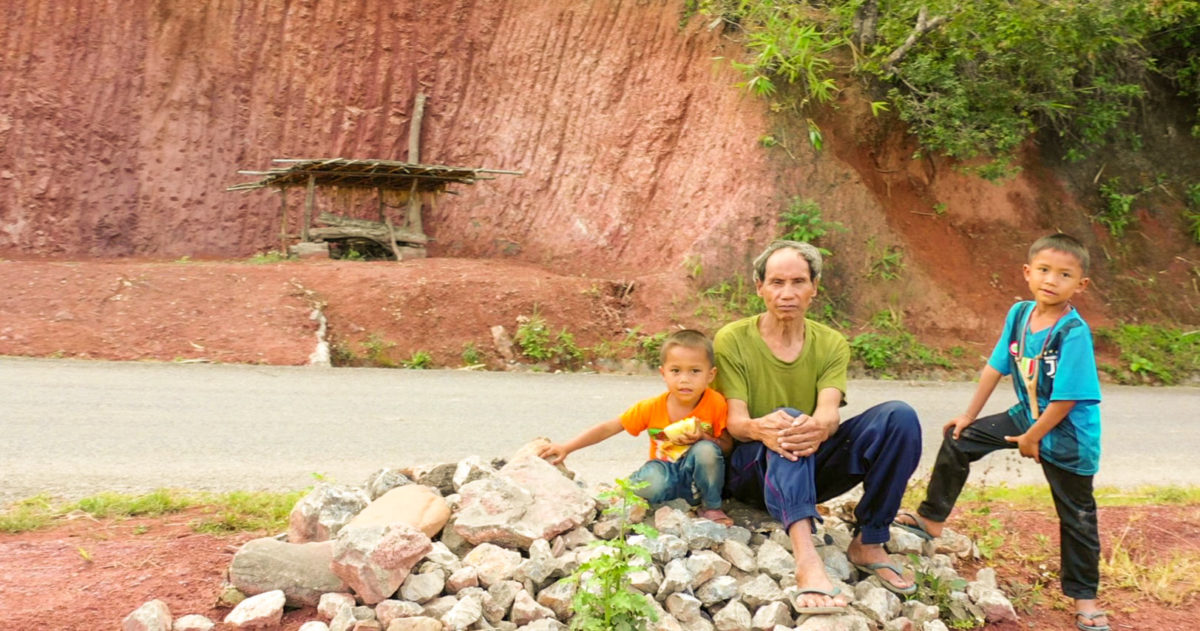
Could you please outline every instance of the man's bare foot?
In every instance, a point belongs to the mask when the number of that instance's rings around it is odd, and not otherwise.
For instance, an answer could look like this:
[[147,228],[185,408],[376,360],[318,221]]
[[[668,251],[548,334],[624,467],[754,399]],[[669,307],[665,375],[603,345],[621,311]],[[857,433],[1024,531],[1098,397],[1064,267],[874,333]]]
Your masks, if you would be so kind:
[[860,534],[855,536],[847,550],[847,555],[850,562],[856,566],[867,567],[872,567],[872,572],[881,580],[891,585],[890,590],[899,593],[905,593],[912,589],[914,582],[893,569],[889,556],[881,544],[862,544]]
[[824,562],[816,551],[811,536],[811,520],[807,519],[793,523],[788,533],[793,545],[793,553],[796,563],[796,586],[802,591],[793,602],[795,609],[834,608],[841,609],[848,606],[849,600],[839,592],[825,572]]
[[734,522],[730,517],[719,508],[712,509],[702,508],[697,513],[697,517],[704,519],[706,519],[725,526],[732,526]]
[[1110,628],[1105,612],[1099,609],[1097,600],[1093,599],[1075,599],[1075,622],[1077,627],[1082,631],[1108,631]]
[[900,510],[897,514],[893,521],[897,525],[903,526],[911,532],[918,534],[921,532],[927,533],[930,538],[935,538],[940,537],[944,529],[945,522],[941,522],[920,516],[916,513],[905,510]]

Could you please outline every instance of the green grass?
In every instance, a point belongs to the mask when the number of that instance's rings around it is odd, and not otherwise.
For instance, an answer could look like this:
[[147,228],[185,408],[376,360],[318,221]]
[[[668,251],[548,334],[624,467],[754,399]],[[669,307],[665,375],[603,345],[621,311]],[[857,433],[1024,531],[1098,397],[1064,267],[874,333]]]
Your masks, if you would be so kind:
[[[1170,486],[1143,486],[1131,488],[1101,487],[1095,489],[1095,495],[1098,506],[1113,506],[1200,505],[1200,486]],[[1001,484],[993,486],[969,486],[964,489],[960,497],[960,502],[977,503],[1000,502],[1019,508],[1052,505],[1052,497],[1048,485],[1026,485],[1010,486]]]
[[291,509],[307,491],[277,492],[255,492],[237,491],[220,494],[160,489],[144,494],[128,494],[105,492],[70,503],[55,505],[48,495],[42,494],[16,502],[0,513],[0,532],[16,534],[50,526],[56,519],[70,513],[82,512],[98,519],[124,519],[134,517],[156,517],[196,509],[201,515],[191,524],[194,531],[212,534],[223,534],[246,531],[280,531],[286,528]]

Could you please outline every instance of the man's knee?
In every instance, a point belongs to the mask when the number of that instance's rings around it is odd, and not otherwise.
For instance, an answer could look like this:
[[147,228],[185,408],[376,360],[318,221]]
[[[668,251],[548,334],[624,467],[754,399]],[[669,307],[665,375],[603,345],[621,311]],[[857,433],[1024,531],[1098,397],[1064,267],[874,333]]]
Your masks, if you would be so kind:
[[649,461],[631,476],[632,483],[645,482],[647,485],[634,491],[637,495],[652,502],[668,491],[671,484],[671,476],[667,465],[659,461]]
[[920,442],[921,436],[921,430],[917,413],[909,404],[903,401],[890,401],[880,405],[879,409],[880,415],[885,423],[889,432],[897,437],[914,439]]

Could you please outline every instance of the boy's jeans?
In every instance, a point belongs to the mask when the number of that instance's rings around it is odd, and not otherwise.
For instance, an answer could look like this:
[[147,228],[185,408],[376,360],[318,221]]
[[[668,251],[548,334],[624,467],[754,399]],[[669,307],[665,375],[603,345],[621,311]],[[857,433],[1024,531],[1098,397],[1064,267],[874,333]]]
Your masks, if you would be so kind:
[[[1079,475],[1057,467],[1043,460],[1042,467],[1050,488],[1060,522],[1062,587],[1066,596],[1077,599],[1095,599],[1099,580],[1098,568],[1100,551],[1096,505],[1093,494],[1093,476]],[[925,499],[918,508],[919,515],[940,522],[946,521],[967,479],[971,463],[992,452],[1001,449],[1016,449],[1018,445],[1006,441],[1004,436],[1018,436],[1023,432],[1006,412],[980,418],[964,429],[956,441],[947,431],[935,463]]]
[[697,492],[702,506],[706,509],[720,509],[722,502],[721,496],[725,475],[725,461],[720,448],[714,441],[700,440],[693,444],[678,461],[672,462],[657,460],[648,461],[630,477],[631,482],[648,481],[649,485],[636,491],[639,496],[651,503],[661,503],[680,497],[695,505]]

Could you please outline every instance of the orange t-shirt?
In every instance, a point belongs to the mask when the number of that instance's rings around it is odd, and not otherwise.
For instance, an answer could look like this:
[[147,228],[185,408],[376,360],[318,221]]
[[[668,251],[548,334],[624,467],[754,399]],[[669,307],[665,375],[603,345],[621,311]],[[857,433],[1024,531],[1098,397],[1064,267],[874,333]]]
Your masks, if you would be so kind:
[[[620,421],[625,430],[632,435],[636,436],[646,429],[663,429],[673,422],[669,417],[667,407],[667,392],[660,395],[640,401],[621,414]],[[708,423],[712,426],[712,436],[719,437],[726,427],[727,417],[727,401],[721,394],[711,388],[706,388],[696,406],[688,415],[697,418],[699,422]],[[650,445],[649,458],[653,460],[675,460],[661,450],[664,442],[669,442],[660,434],[650,436]]]

